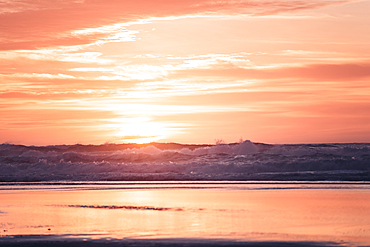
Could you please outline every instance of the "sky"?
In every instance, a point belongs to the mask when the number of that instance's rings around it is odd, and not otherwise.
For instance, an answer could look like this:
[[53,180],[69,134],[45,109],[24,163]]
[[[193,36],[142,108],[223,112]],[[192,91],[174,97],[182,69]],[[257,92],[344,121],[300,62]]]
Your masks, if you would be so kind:
[[0,143],[35,145],[167,142],[192,143],[214,143],[216,139],[235,143],[241,139],[267,143],[305,143],[370,142],[370,0],[134,0],[0,0]]

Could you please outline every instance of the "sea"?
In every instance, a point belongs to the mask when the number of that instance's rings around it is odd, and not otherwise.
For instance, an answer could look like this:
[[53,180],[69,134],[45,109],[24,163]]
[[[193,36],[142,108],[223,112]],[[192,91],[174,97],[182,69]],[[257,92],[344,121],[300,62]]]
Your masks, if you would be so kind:
[[30,146],[9,144],[0,144],[0,246],[370,246],[370,143],[292,144],[276,145],[244,141],[238,143],[207,145],[195,145],[174,143],[75,145]]
[[370,181],[370,144],[364,143],[336,144],[310,144],[272,145],[245,141],[240,143],[212,145],[189,145],[172,143],[130,144],[78,145],[38,146],[29,146],[6,144],[0,145],[0,182],[84,181],[219,181]]

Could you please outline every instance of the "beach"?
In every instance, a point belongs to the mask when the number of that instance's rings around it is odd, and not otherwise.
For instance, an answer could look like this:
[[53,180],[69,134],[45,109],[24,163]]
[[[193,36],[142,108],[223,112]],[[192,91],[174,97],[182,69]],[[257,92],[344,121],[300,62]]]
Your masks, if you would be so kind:
[[30,246],[42,244],[46,245],[81,244],[92,246],[103,244],[109,246],[169,246],[324,246],[370,246],[370,187],[368,183],[272,183],[182,182],[139,183],[112,183],[56,185],[34,184],[3,186],[0,192],[0,245],[9,246],[22,246],[26,243]]
[[96,247],[165,247],[257,246],[261,247],[334,246],[370,246],[370,0],[142,0],[138,1],[120,0],[0,0],[0,247]]

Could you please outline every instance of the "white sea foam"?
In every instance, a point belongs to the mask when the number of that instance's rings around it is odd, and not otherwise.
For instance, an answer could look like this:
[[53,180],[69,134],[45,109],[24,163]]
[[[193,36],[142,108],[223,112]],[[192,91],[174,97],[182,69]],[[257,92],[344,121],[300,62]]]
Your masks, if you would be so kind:
[[315,144],[287,145],[270,145],[246,141],[241,143],[212,145],[185,145],[170,143],[165,144],[157,143],[143,146],[130,144],[82,145],[70,145],[37,147],[5,144],[0,145],[0,181],[40,181],[63,180],[71,181],[80,180],[139,180],[143,181],[150,180],[365,180],[370,181],[370,144]]

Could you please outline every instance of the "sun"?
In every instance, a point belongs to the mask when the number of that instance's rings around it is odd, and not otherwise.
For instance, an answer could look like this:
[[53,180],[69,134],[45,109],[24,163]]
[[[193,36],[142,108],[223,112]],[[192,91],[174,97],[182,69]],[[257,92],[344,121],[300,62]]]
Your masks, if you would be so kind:
[[116,134],[120,138],[125,142],[136,143],[140,144],[158,141],[164,139],[168,136],[169,132],[168,128],[166,127],[164,123],[150,121],[152,120],[148,117],[135,117],[131,118],[121,119],[117,119],[117,125],[118,129]]
[[184,108],[183,107],[154,104],[125,104],[123,108],[120,104],[115,103],[103,106],[104,109],[108,109],[114,113],[115,117],[106,119],[102,127],[109,132],[109,137],[112,141],[117,142],[135,143],[140,144],[154,142],[163,141],[175,138],[183,133],[187,126],[187,124],[182,122],[174,121],[168,118],[164,117],[175,112],[183,112]]

